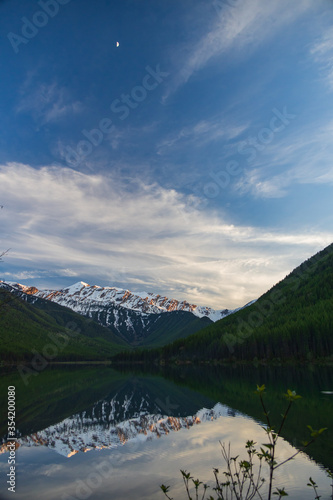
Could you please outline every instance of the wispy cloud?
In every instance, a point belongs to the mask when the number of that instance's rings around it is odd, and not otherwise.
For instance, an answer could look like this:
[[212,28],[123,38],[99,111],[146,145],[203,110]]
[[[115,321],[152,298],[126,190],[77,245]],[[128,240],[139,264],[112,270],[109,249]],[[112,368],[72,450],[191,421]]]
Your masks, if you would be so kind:
[[89,276],[94,282],[112,285],[115,277],[129,287],[144,288],[216,307],[235,307],[255,298],[284,276],[296,264],[331,242],[332,234],[322,232],[284,233],[247,226],[235,226],[216,213],[200,211],[189,207],[187,198],[174,190],[163,188],[156,184],[148,184],[133,178],[118,178],[114,176],[88,175],[66,169],[47,167],[36,170],[26,165],[12,163],[0,168],[1,198],[6,206],[6,213],[2,214],[3,233],[11,250],[5,265],[21,266],[21,273],[27,272],[31,263],[39,263],[40,269],[51,269],[50,274],[65,268],[64,275]]
[[296,127],[292,130],[288,130],[288,135],[277,137],[261,151],[257,154],[255,159],[250,165],[244,169],[244,174],[235,185],[240,194],[251,193],[256,197],[263,198],[279,198],[285,196],[288,192],[289,188],[298,184],[333,184],[333,168],[332,163],[333,147],[331,138],[333,133],[333,121],[329,118],[324,124],[322,119],[318,122],[306,123],[300,127]]
[[327,83],[331,90],[333,90],[333,28],[328,28],[330,29],[326,29],[322,36],[314,43],[310,49],[310,53],[312,57],[319,65],[321,69],[321,73],[324,79]]
[[228,122],[224,117],[215,117],[210,119],[201,120],[196,123],[182,128],[176,132],[170,134],[157,144],[157,154],[162,155],[170,150],[186,146],[201,147],[212,142],[223,138],[226,141],[235,138],[245,131],[248,125],[249,124],[237,124]]
[[43,125],[50,122],[55,122],[64,118],[70,115],[74,115],[80,113],[83,109],[82,103],[78,101],[72,101],[69,92],[65,87],[61,87],[56,83],[49,84],[43,83],[38,84],[37,88],[30,83],[25,85],[21,93],[21,97],[16,109],[16,113],[30,113],[37,122]]
[[153,135],[157,128],[159,124],[156,120],[147,124],[143,124],[139,127],[132,126],[126,125],[122,127],[118,126],[115,126],[111,136],[108,140],[113,150],[117,150],[119,146],[125,144],[128,148],[128,145],[132,146],[136,144],[140,141],[147,141],[151,135]]
[[[273,36],[285,25],[299,16],[311,6],[310,0],[303,0],[292,4],[287,0],[272,0],[266,3],[259,0],[254,0],[250,2],[245,1],[233,8],[226,7],[210,21],[206,34],[201,36],[199,40],[192,41],[184,45],[178,59],[179,70],[177,74],[164,97],[166,99],[189,80],[194,73],[199,71],[203,68],[212,60],[228,54],[238,58],[243,57],[265,41]],[[246,51],[241,51],[246,45]]]

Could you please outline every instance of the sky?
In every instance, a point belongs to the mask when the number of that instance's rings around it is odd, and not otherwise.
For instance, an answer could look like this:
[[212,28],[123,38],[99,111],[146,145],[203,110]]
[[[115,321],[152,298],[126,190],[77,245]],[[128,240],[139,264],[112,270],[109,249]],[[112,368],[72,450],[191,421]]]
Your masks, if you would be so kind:
[[220,309],[241,306],[265,292],[299,264],[332,242],[333,128],[333,0],[147,0],[1,0],[0,5],[0,215],[0,252],[9,249],[0,266],[0,279],[43,288],[59,289],[81,280],[92,285],[116,286],[134,291],[147,291]]

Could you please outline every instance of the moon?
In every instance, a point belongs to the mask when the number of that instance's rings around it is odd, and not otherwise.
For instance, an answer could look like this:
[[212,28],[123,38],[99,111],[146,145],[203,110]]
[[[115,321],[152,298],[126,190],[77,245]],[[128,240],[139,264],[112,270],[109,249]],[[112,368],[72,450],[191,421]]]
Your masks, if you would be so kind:
[[120,44],[118,43],[120,42],[116,42],[116,47],[119,47]]

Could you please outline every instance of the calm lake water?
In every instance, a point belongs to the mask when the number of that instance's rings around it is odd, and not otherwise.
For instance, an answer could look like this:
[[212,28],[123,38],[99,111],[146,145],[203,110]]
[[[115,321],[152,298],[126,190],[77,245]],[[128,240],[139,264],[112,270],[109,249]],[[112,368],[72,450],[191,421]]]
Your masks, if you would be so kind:
[[[0,433],[3,439],[0,457],[0,499],[34,500],[38,498],[49,500],[88,499],[104,500],[147,499],[156,500],[165,498],[159,487],[163,483],[171,486],[170,495],[176,500],[186,499],[179,470],[186,469],[195,477],[213,486],[213,467],[224,470],[219,441],[231,444],[232,454],[246,458],[244,444],[249,438],[261,443],[267,441],[261,425],[264,421],[262,409],[254,392],[257,384],[265,384],[267,388],[266,403],[271,412],[271,420],[277,423],[286,403],[282,395],[289,388],[304,396],[292,408],[278,450],[278,461],[289,457],[309,438],[308,423],[314,428],[329,427],[328,431],[306,451],[276,471],[276,486],[285,487],[290,497],[299,500],[314,498],[313,490],[306,486],[310,476],[317,482],[322,500],[331,498],[331,487],[324,468],[333,469],[333,394],[333,368],[325,367],[288,368],[221,367],[164,369],[147,372],[136,370],[130,372],[105,366],[78,367],[62,365],[30,377],[26,386],[16,370],[2,374],[0,386],[2,415]],[[6,409],[6,394],[8,385],[16,386],[16,426],[19,432],[18,445],[15,455],[16,465],[16,495],[7,490],[8,459]]]

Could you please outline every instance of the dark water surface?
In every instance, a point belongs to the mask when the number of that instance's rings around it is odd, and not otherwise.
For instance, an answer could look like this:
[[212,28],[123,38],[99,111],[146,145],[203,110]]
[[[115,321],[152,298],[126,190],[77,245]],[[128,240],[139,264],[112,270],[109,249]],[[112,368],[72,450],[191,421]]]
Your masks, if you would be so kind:
[[[306,484],[310,475],[319,485],[321,499],[330,498],[331,487],[324,468],[333,469],[333,378],[333,368],[316,366],[302,367],[180,367],[176,369],[132,370],[99,366],[80,367],[64,365],[59,368],[49,368],[23,382],[17,370],[3,373],[0,381],[2,452],[0,456],[0,499],[32,500],[38,497],[49,500],[84,499],[89,498],[98,500],[159,499],[165,498],[158,486],[163,483],[171,486],[171,495],[176,500],[185,498],[179,469],[187,469],[195,477],[213,485],[212,468],[217,467],[224,470],[219,441],[231,444],[233,455],[240,455],[245,458],[244,445],[249,438],[262,443],[267,441],[260,424],[264,422],[263,411],[254,392],[257,384],[265,384],[267,388],[265,399],[273,423],[277,425],[286,406],[283,394],[290,388],[303,396],[292,408],[285,427],[278,454],[279,460],[284,460],[302,446],[302,441],[310,439],[307,424],[316,429],[323,427],[330,428],[311,447],[277,470],[276,485],[285,486],[290,498],[301,499],[314,498],[313,492]],[[9,471],[7,439],[7,386],[16,386],[16,426],[18,430],[18,446],[15,453],[16,491],[15,495],[7,490],[7,475]]]

